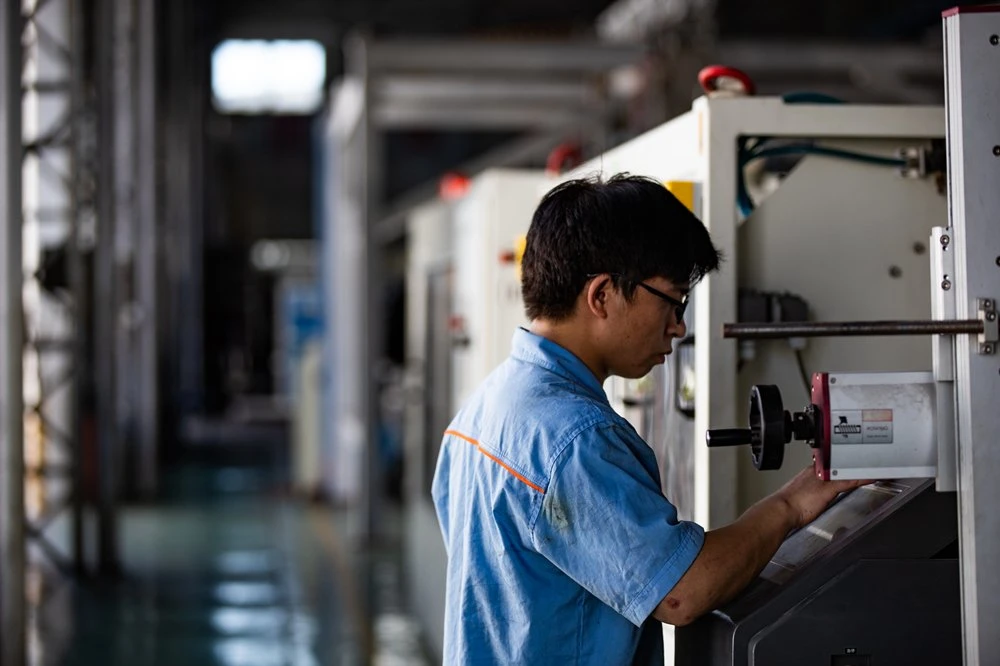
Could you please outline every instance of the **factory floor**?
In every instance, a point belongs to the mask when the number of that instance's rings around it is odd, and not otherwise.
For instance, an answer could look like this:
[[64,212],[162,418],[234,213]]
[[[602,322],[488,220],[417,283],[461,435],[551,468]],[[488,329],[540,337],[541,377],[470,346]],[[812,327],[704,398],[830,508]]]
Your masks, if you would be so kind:
[[403,591],[398,512],[389,506],[383,518],[384,536],[379,546],[362,549],[348,545],[350,512],[288,497],[285,467],[276,456],[249,456],[218,449],[207,455],[187,455],[165,470],[163,499],[152,506],[124,506],[119,513],[121,576],[75,579],[59,573],[37,552],[33,552],[26,581],[29,600],[28,629],[29,663],[33,666],[330,666],[428,664],[415,623],[407,614]]

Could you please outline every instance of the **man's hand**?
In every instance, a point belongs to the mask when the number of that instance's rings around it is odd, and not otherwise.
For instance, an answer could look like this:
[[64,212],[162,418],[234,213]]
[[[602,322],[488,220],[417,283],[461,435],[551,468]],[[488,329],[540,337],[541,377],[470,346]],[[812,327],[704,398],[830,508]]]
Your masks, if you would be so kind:
[[731,599],[749,583],[769,561],[790,530],[801,527],[815,519],[839,494],[870,482],[866,481],[825,482],[816,477],[813,468],[809,466],[777,492],[758,502],[732,524],[706,533],[702,550],[687,572],[658,605],[652,616],[665,623],[681,626]]
[[840,493],[847,491],[872,482],[867,480],[845,481],[823,481],[817,477],[812,466],[803,470],[795,477],[782,487],[775,495],[788,503],[792,510],[796,523],[796,527],[802,527],[816,519]]

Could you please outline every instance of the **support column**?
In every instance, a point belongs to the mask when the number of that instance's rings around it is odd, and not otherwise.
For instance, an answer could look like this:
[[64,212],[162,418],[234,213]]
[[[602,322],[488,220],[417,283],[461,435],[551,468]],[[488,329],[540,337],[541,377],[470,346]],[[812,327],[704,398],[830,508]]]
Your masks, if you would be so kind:
[[22,197],[21,75],[22,62],[21,39],[22,31],[21,2],[8,1],[0,4],[0,161],[0,200],[3,206],[0,221],[0,662],[4,666],[22,666],[25,662],[24,569],[23,416],[22,374]]
[[97,495],[98,531],[98,567],[103,574],[114,574],[118,569],[117,532],[115,505],[118,489],[119,452],[116,401],[116,318],[117,288],[114,243],[115,196],[114,109],[114,52],[115,0],[97,0],[96,5],[95,40],[97,107],[98,171],[96,243],[94,250],[93,291],[94,295],[93,359],[99,480]]
[[157,105],[157,59],[156,0],[137,0],[136,26],[137,84],[136,120],[137,124],[136,148],[137,162],[136,204],[137,218],[135,295],[140,308],[136,345],[136,359],[140,384],[136,403],[138,458],[138,490],[144,497],[156,493],[158,476],[159,435],[158,308],[159,240],[157,186],[158,182]]
[[957,319],[984,317],[988,330],[984,336],[966,335],[956,336],[956,409],[958,452],[958,492],[964,657],[966,666],[1000,663],[1000,576],[996,564],[1000,559],[1000,486],[995,478],[1000,465],[1000,448],[995,441],[1000,430],[1000,413],[996,408],[1000,387],[1000,356],[997,352],[995,321],[988,316],[1000,298],[1000,226],[996,223],[1000,204],[1000,123],[995,112],[1000,106],[1000,6],[983,6],[949,10],[944,16],[949,202],[949,231],[953,239],[955,275],[953,279]]

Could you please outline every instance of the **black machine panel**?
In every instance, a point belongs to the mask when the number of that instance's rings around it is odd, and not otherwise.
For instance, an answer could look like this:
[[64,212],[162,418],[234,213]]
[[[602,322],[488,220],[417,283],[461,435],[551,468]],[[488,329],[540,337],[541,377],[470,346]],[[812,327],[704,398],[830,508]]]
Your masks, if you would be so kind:
[[910,487],[891,483],[878,483],[863,487],[841,497],[838,502],[806,527],[791,535],[784,543],[761,574],[766,579],[777,584],[785,582],[798,570],[812,560],[826,547],[867,522],[892,509],[893,505],[903,500]]
[[955,493],[936,493],[932,480],[911,479],[873,484],[844,495],[813,523],[790,536],[754,583],[730,604],[676,631],[676,666],[801,666],[808,663],[837,666],[903,665],[912,666],[962,663],[961,630],[957,544],[957,515]]

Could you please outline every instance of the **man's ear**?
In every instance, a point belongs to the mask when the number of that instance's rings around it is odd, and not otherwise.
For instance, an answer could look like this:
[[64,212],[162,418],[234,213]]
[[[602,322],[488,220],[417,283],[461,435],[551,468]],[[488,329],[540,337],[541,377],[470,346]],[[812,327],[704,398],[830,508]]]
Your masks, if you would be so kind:
[[601,319],[608,318],[608,302],[611,295],[612,283],[610,275],[605,274],[601,274],[592,279],[587,285],[584,294],[586,305],[591,314]]

